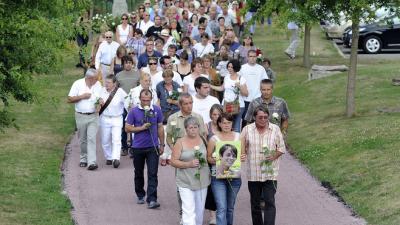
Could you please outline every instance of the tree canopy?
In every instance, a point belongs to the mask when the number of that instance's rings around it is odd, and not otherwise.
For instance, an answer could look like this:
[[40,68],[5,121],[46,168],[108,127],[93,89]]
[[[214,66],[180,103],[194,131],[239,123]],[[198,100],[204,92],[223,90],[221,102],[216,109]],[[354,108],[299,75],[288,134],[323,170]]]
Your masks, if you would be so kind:
[[29,1],[21,0],[0,0],[0,130],[8,126],[15,125],[13,117],[8,111],[9,102],[12,98],[24,102],[33,102],[35,99],[34,91],[30,88],[29,82],[33,74],[47,73],[58,69],[62,60],[62,51],[68,41],[73,39],[75,35],[74,23],[82,9],[89,8],[90,0],[33,0]]

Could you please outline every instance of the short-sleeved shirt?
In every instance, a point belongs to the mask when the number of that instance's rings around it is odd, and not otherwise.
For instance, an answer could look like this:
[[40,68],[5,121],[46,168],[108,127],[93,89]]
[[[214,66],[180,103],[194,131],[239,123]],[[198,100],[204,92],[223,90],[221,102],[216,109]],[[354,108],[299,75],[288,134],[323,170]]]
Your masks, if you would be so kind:
[[120,72],[116,75],[116,78],[121,88],[127,93],[129,93],[130,89],[134,88],[134,87],[138,86],[140,78],[139,73],[139,71],[133,69],[129,71],[124,70]]
[[95,104],[97,100],[100,96],[100,94],[102,87],[100,83],[98,81],[93,85],[89,88],[86,83],[85,78],[81,78],[83,79],[76,80],[73,84],[68,95],[69,97],[73,97],[81,95],[86,93],[90,93],[91,97],[88,99],[83,99],[75,103],[75,110],[76,112],[87,113],[91,113],[95,112]]
[[192,107],[193,112],[200,114],[203,117],[204,123],[207,123],[212,120],[211,119],[209,115],[209,112],[211,108],[214,104],[220,104],[219,100],[216,97],[209,95],[205,98],[203,99],[198,98],[195,94],[195,96],[193,96],[193,109]]
[[[192,74],[188,74],[190,75],[185,76],[183,80],[183,84],[187,86],[188,86],[188,94],[191,94],[189,95],[194,96],[196,93],[195,86],[194,88],[194,83],[195,79],[192,76]],[[208,76],[203,74],[199,75],[207,78],[208,78]]]
[[159,124],[162,124],[163,120],[163,116],[161,110],[158,106],[154,105],[153,104],[147,114],[141,105],[140,105],[131,109],[128,114],[126,119],[126,123],[135,127],[139,127],[146,123],[151,123],[151,127],[149,129],[135,133],[132,144],[132,148],[143,148],[156,147],[159,145],[158,134],[158,128]]
[[279,127],[275,124],[269,123],[268,127],[264,133],[260,134],[256,127],[255,123],[251,123],[245,127],[242,131],[241,136],[245,142],[245,147],[247,151],[247,177],[248,181],[254,181],[263,182],[267,180],[276,180],[278,175],[280,157],[272,162],[272,170],[266,172],[262,163],[266,157],[264,153],[264,147],[268,148],[271,151],[278,151],[282,153],[286,153],[286,149],[282,134]]
[[145,52],[139,56],[138,61],[138,69],[141,69],[142,67],[146,67],[148,63],[148,58],[151,57],[155,57],[159,58],[162,57],[162,54],[157,51],[155,51],[154,50],[153,55],[150,56],[146,53],[148,52]]
[[[179,107],[177,105],[168,103],[167,101],[168,97],[173,93],[170,93],[165,87],[165,82],[163,81],[159,83],[158,84],[156,88],[157,95],[160,101],[161,110],[164,112],[172,111],[176,112],[179,111]],[[180,88],[179,84],[173,81],[172,82],[173,91],[178,91],[178,88]]]
[[247,63],[243,65],[242,66],[240,72],[241,76],[245,78],[247,80],[247,84],[249,95],[246,97],[244,97],[244,101],[250,102],[261,95],[260,90],[260,84],[261,80],[269,78],[265,70],[261,65],[257,64],[251,65]]
[[[266,102],[266,101],[262,99],[262,97],[257,98],[250,103],[246,114],[245,119],[249,123],[254,121],[253,114],[255,108],[262,104],[266,104],[269,111],[269,121],[279,126],[280,127],[282,123],[282,120],[286,120],[290,118],[290,112],[289,112],[287,104],[285,100],[281,98],[273,96],[270,102]],[[278,116],[275,120],[274,116],[275,112]]]
[[[167,136],[167,140],[172,140],[172,130],[175,129],[176,134],[177,132],[177,137],[180,138],[184,136],[186,134],[184,124],[184,120],[189,117],[192,116],[198,119],[200,124],[200,128],[199,130],[200,134],[202,137],[206,137],[206,131],[204,122],[202,117],[198,114],[193,112],[189,115],[188,116],[184,116],[181,111],[179,111],[169,116],[166,129]],[[170,125],[173,121],[176,125]]]
[[[109,104],[105,109],[102,114],[104,116],[110,116],[114,117],[123,115],[124,109],[124,105],[125,97],[127,96],[126,92],[122,89],[120,88],[119,87],[114,96]],[[111,93],[112,92],[107,92],[106,88],[104,86],[103,88],[100,95],[100,96],[103,100],[105,103],[109,97]]]

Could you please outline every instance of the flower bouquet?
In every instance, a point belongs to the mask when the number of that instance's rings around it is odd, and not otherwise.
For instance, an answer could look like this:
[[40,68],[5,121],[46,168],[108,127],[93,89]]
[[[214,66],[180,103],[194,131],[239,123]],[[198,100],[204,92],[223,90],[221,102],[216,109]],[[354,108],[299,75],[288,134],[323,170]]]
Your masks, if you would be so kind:
[[272,163],[274,162],[266,158],[273,156],[275,153],[275,151],[274,150],[270,150],[266,144],[262,146],[262,152],[264,156],[265,159],[261,162],[261,165],[262,173],[265,173],[269,175],[272,175],[274,172]]
[[194,154],[195,158],[199,160],[199,165],[195,174],[195,178],[199,180],[200,180],[201,177],[200,172],[201,168],[205,166],[206,164],[206,160],[202,152],[200,152],[200,148],[199,146],[195,146],[194,148],[195,150]]

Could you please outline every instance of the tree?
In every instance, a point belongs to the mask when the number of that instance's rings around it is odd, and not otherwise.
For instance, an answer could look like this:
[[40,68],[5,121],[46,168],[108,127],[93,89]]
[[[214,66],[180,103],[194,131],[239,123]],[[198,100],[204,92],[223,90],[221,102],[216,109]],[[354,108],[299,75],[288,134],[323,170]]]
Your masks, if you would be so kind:
[[326,0],[321,2],[324,4],[330,4],[329,10],[335,15],[338,16],[339,12],[343,12],[348,20],[352,20],[352,41],[350,61],[350,68],[348,74],[348,78],[346,96],[346,117],[352,117],[356,115],[355,98],[356,85],[357,63],[358,52],[359,32],[359,25],[361,19],[367,21],[375,18],[375,11],[382,7],[390,8],[392,12],[399,11],[400,4],[399,0],[331,0]]
[[21,0],[0,0],[0,131],[9,126],[16,125],[15,120],[8,110],[10,100],[13,98],[18,101],[30,103],[36,99],[34,92],[29,84],[32,78],[32,74],[46,73],[60,68],[60,64],[62,60],[62,51],[68,41],[74,39],[74,23],[81,10],[88,7],[89,0],[33,0],[29,1]]

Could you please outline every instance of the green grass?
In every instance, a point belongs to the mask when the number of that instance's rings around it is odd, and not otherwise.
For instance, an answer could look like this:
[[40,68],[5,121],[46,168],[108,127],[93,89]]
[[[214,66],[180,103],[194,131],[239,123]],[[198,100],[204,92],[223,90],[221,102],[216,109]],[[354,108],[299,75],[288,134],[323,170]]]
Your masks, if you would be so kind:
[[15,114],[20,130],[6,129],[5,133],[0,133],[0,224],[7,225],[23,224],[52,225],[72,224],[72,220],[70,215],[71,205],[62,193],[60,166],[62,162],[64,153],[64,147],[74,130],[73,106],[65,102],[72,82],[83,74],[74,68],[75,57],[71,51],[66,53],[64,68],[68,68],[61,74],[37,75],[32,81],[33,86],[37,91],[40,101],[33,104],[27,104],[12,102],[11,111]]
[[[356,104],[357,116],[353,118],[345,118],[347,72],[319,80],[307,81],[308,70],[302,67],[302,42],[298,49],[297,59],[290,61],[283,53],[288,44],[285,32],[273,26],[272,30],[256,33],[255,43],[264,50],[264,54],[269,56],[272,60],[272,68],[277,72],[278,76],[274,94],[287,100],[292,116],[290,121],[288,141],[297,157],[310,169],[311,173],[322,181],[329,181],[333,187],[356,212],[371,224],[393,225],[400,224],[400,197],[399,193],[400,181],[400,146],[398,135],[400,124],[400,113],[379,113],[378,108],[399,108],[400,88],[391,85],[391,79],[400,75],[400,66],[396,61],[386,60],[359,60],[356,89]],[[312,31],[311,52],[315,52],[311,63],[321,65],[330,65],[349,64],[348,59],[341,58],[334,48],[331,42],[327,41],[319,28],[315,27]]]

